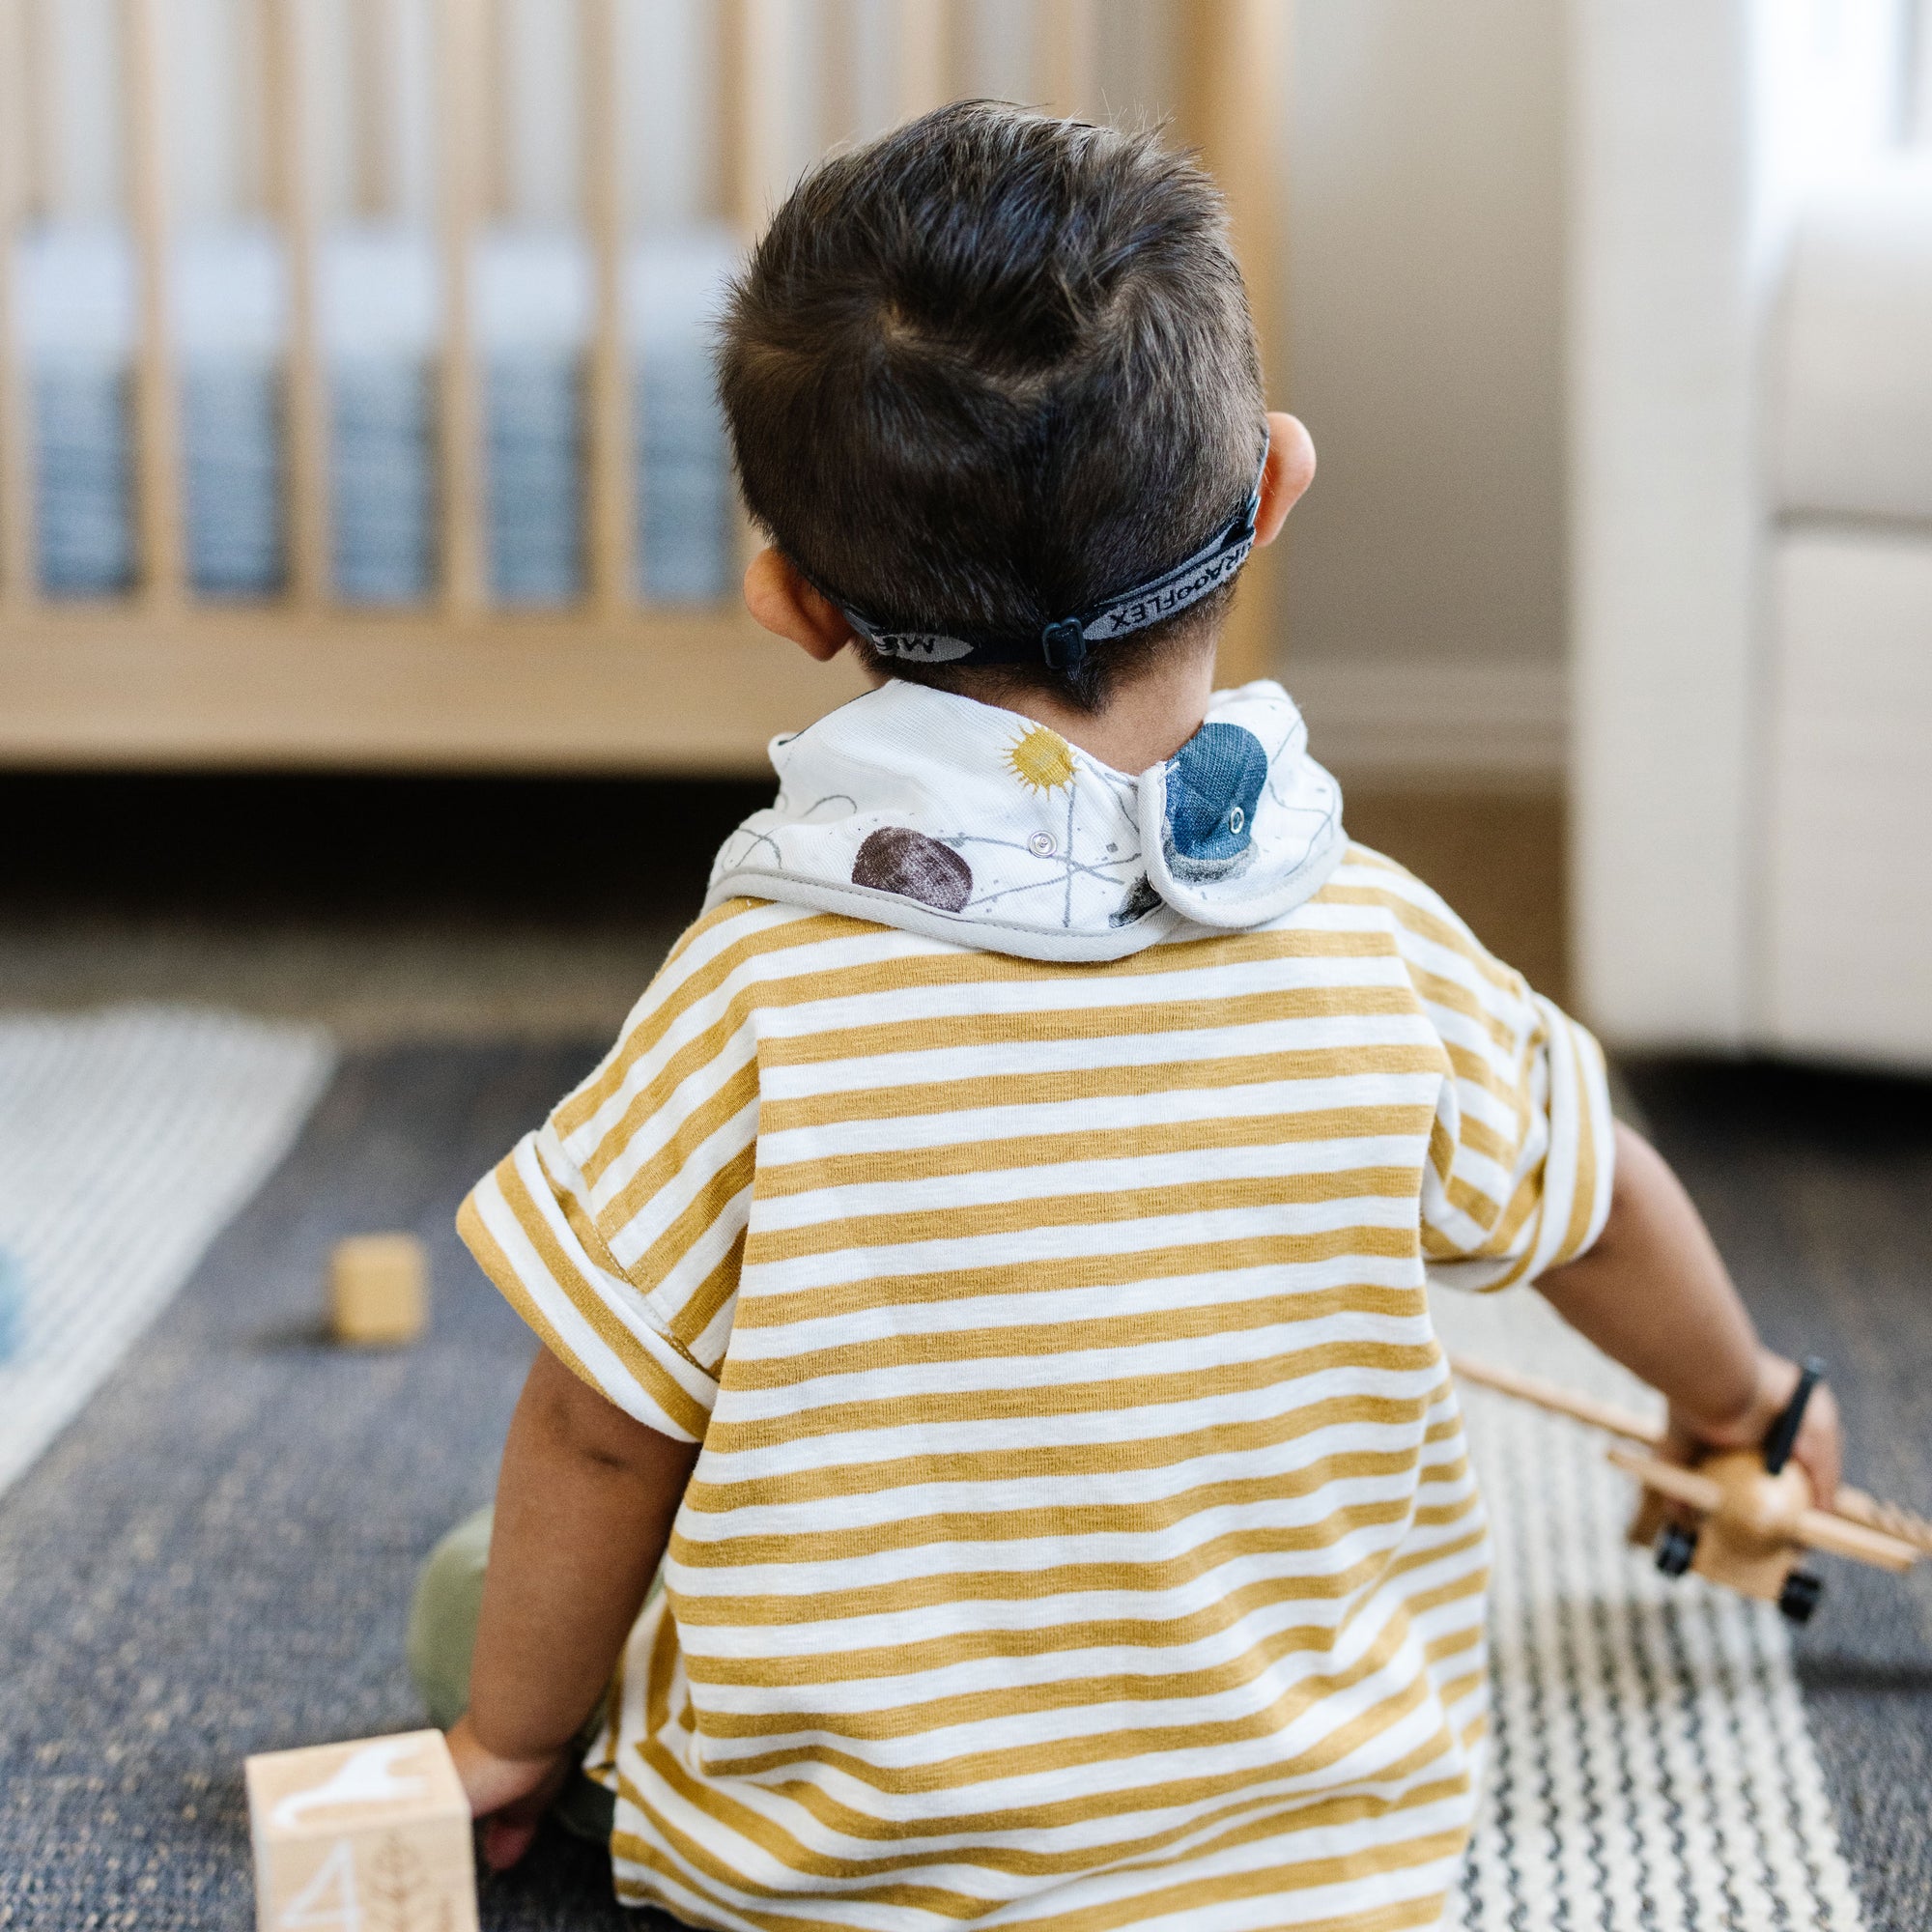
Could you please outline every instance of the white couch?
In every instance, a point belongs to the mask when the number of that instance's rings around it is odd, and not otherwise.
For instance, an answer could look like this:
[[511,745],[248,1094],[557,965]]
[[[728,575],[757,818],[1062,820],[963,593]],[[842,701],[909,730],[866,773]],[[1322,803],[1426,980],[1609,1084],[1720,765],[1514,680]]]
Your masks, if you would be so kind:
[[1573,367],[1577,960],[1584,1008],[1614,1042],[1634,1047],[1769,1050],[1904,1066],[1932,1066],[1932,151],[1910,146],[1913,23],[1907,0],[1577,0]]

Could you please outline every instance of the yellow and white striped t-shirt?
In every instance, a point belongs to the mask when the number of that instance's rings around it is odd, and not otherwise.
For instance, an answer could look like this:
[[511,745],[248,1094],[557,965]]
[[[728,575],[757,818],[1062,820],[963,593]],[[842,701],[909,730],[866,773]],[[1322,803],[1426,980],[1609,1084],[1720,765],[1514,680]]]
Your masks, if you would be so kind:
[[974,1922],[1095,1932],[1122,1926],[1395,1928],[1434,1924],[1467,1832],[1484,1708],[1485,1531],[1452,1389],[1425,1307],[1424,1267],[1480,1289],[1526,1278],[1583,1250],[1606,1213],[1611,1143],[1602,1060],[1590,1037],[1495,963],[1426,887],[1358,847],[1308,903],[1264,928],[1158,945],[1106,965],[1052,965],[960,948],[844,917],[738,899],[689,931],[601,1067],[475,1189],[460,1225],[484,1267],[563,1362],[636,1418],[703,1447],[668,1552],[667,1583],[627,1648],[614,1701],[617,1890],[708,1927],[903,1928]]

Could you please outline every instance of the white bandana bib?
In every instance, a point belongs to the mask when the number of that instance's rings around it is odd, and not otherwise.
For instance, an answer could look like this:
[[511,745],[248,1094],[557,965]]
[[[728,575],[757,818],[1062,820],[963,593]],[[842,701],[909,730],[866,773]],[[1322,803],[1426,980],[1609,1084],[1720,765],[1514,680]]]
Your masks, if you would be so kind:
[[1135,778],[1113,770],[1023,715],[895,679],[770,748],[781,787],[774,806],[752,816],[724,844],[714,867],[706,905],[742,895],[835,911],[967,946],[1049,961],[1120,958],[1195,927],[1248,929],[1281,917],[1318,891],[1344,853],[1340,786],[1306,752],[1306,727],[1291,697],[1271,680],[1214,695],[1204,725],[1174,757]]

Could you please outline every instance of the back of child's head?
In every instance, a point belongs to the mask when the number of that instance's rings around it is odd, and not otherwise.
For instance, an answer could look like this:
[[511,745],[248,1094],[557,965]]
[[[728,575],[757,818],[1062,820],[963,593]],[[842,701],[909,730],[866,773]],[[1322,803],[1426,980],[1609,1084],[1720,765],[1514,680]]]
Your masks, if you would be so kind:
[[[1196,164],[1154,139],[984,101],[946,107],[816,166],[782,204],[730,298],[720,355],[722,388],[747,502],[777,547],[822,594],[895,630],[1025,637],[1172,568],[1226,526],[1254,486],[1264,411],[1254,331],[1218,189]],[[1031,684],[1089,709],[1151,658],[1220,623],[1229,585],[1179,615],[1096,647],[1066,669],[1037,663],[990,670],[899,662],[859,641],[890,674],[971,691],[981,678]]]

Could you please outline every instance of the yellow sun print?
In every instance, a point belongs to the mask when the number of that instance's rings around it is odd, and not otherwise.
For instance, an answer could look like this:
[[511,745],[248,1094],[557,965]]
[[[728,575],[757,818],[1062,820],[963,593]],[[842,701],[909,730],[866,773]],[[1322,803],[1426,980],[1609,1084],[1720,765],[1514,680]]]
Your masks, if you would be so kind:
[[1070,747],[1059,735],[1044,725],[1034,724],[1010,747],[1008,756],[1009,768],[1021,783],[1036,791],[1050,791],[1070,783],[1075,773]]

